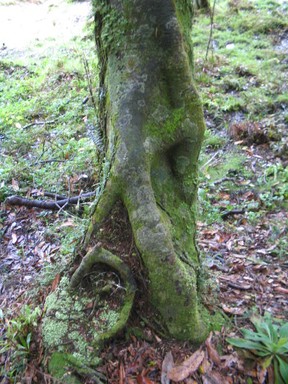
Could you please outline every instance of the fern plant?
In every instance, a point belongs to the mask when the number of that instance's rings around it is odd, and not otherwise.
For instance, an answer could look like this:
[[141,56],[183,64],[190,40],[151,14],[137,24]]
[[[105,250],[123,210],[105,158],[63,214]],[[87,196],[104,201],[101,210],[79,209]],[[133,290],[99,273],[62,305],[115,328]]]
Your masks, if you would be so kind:
[[255,316],[250,319],[256,330],[255,332],[250,330],[244,329],[241,331],[244,337],[245,338],[227,338],[227,341],[234,346],[245,349],[250,350],[255,357],[261,358],[262,367],[267,368],[272,364],[274,369],[275,384],[284,384],[288,383],[288,323],[280,325],[272,322],[271,317],[265,315],[264,319]]

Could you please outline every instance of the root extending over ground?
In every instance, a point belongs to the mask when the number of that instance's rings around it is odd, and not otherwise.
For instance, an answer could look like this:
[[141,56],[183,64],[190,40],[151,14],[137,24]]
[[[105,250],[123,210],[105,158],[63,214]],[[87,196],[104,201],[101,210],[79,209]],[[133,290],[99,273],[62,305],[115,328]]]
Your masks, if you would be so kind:
[[103,342],[119,333],[126,324],[132,307],[136,289],[136,285],[132,273],[121,259],[105,249],[96,246],[86,254],[78,268],[71,278],[71,288],[76,289],[80,284],[83,279],[91,270],[95,264],[105,264],[118,273],[124,283],[125,293],[124,302],[120,311],[118,320],[111,330],[109,332],[103,333],[94,341],[96,343]]

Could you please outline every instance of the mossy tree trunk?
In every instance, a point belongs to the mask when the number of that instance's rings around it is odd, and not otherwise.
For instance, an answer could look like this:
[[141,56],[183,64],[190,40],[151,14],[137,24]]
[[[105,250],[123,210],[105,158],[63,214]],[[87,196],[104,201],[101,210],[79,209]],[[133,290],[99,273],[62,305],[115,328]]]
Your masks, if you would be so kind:
[[172,336],[179,339],[200,341],[206,336],[206,328],[202,320],[198,294],[199,258],[195,243],[195,206],[197,190],[197,162],[205,127],[201,103],[193,81],[192,49],[190,43],[190,30],[192,19],[191,0],[94,0],[95,12],[95,32],[100,64],[100,115],[105,143],[105,155],[110,163],[110,171],[104,188],[97,202],[92,218],[92,223],[84,241],[84,247],[88,248],[91,234],[97,232],[117,201],[122,201],[127,210],[135,242],[148,273],[149,283],[149,300],[160,313],[164,322]]

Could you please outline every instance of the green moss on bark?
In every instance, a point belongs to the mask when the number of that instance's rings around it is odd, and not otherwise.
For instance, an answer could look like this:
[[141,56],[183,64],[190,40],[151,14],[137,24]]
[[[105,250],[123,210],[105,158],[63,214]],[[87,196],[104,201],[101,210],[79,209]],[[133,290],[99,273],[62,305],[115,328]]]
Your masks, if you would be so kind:
[[[206,337],[207,329],[201,315],[198,293],[198,272],[201,267],[195,242],[195,209],[197,190],[197,162],[205,127],[201,102],[193,81],[192,70],[192,50],[190,40],[191,10],[189,1],[156,0],[113,0],[102,15],[96,37],[102,62],[102,84],[109,99],[105,104],[106,127],[108,147],[112,137],[116,138],[116,143],[109,155],[112,162],[107,184],[96,206],[90,233],[85,242],[87,247],[93,228],[96,236],[102,222],[112,208],[116,198],[122,200],[127,210],[135,241],[148,273],[149,283],[149,299],[161,315],[172,336],[180,339],[200,341]],[[117,42],[115,27],[122,33],[126,27],[126,34]],[[111,24],[111,18],[119,16],[120,28]],[[111,27],[111,39],[107,42],[105,32]],[[94,255],[84,269],[90,268]]]
[[[151,117],[155,120],[145,125],[145,128],[144,128],[148,135],[154,138],[160,139],[161,141],[165,141],[165,138],[168,137],[168,139],[175,136],[175,132],[181,127],[183,120],[186,114],[184,108],[178,108],[173,111],[169,111],[166,107],[161,110],[161,105],[156,102],[159,106]],[[167,112],[167,117],[165,116]]]

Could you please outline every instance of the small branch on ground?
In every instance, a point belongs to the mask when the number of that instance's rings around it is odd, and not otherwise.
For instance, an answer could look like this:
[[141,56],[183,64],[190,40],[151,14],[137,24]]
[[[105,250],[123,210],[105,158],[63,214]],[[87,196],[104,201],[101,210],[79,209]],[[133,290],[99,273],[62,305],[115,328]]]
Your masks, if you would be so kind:
[[56,200],[62,200],[67,199],[67,196],[54,193],[50,192],[44,192],[43,194],[44,196],[52,198]]
[[245,214],[245,210],[241,209],[233,209],[235,210],[225,211],[225,212],[221,214],[221,218],[224,220],[228,218],[230,216],[241,214]]
[[52,160],[47,160],[37,161],[34,163],[32,164],[35,165],[42,164],[57,163],[62,163],[67,162],[67,159],[63,160],[57,159],[50,159]]
[[231,177],[224,177],[224,178],[217,180],[213,182],[213,185],[216,185],[221,184],[227,181],[231,181],[235,182],[235,179]]
[[22,127],[22,129],[27,129],[33,126],[38,125],[54,124],[56,121],[57,120],[54,120],[50,121],[36,122],[30,123]]
[[61,209],[67,208],[71,205],[76,205],[79,201],[87,199],[91,197],[95,196],[95,192],[90,192],[82,194],[81,195],[69,198],[65,198],[61,199],[63,196],[46,192],[44,195],[56,198],[54,201],[37,200],[33,200],[21,197],[16,195],[8,197],[4,202],[8,205],[16,205],[30,207],[34,207],[42,209],[53,210],[57,210]]

